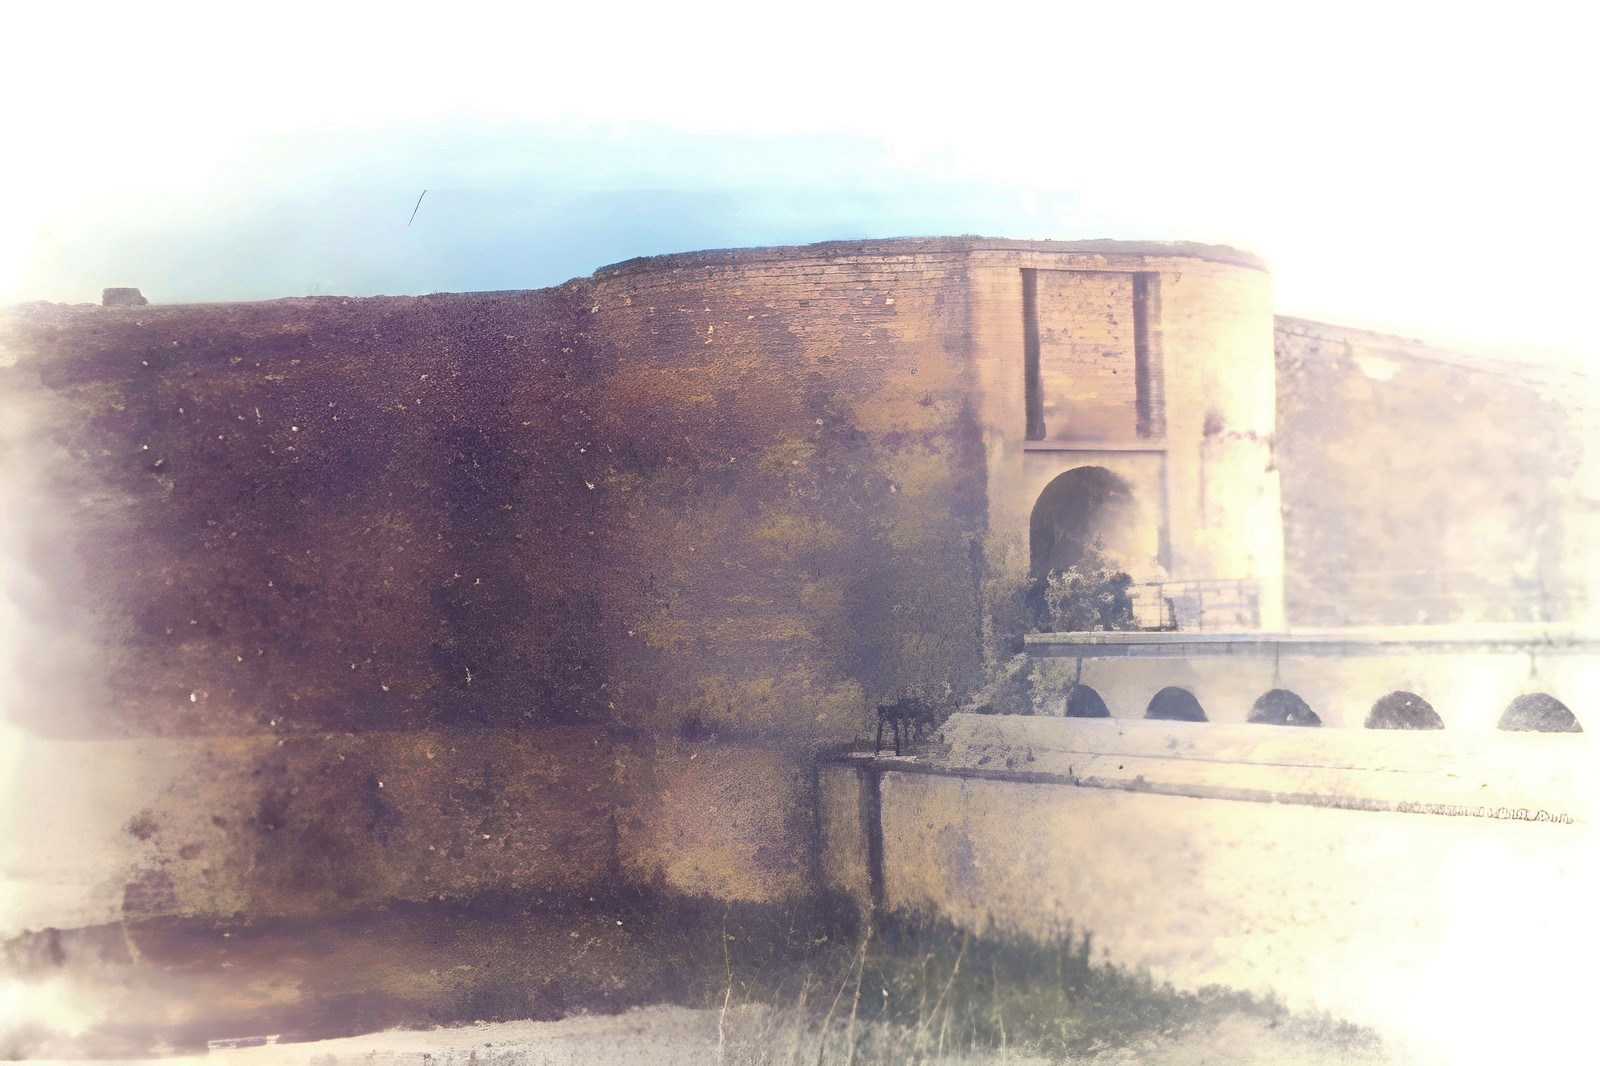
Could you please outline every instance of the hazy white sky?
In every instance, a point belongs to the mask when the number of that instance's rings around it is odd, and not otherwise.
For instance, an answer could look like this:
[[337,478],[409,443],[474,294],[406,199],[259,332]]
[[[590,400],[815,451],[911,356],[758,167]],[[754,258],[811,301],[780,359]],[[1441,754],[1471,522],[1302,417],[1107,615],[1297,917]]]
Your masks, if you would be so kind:
[[1031,238],[1166,238],[1236,244],[1271,262],[1281,311],[1583,361],[1591,354],[1589,250],[1597,244],[1591,110],[1600,93],[1579,5],[1183,3],[1047,4],[692,3],[346,5],[289,1],[237,9],[209,3],[30,4],[12,13],[0,71],[7,164],[0,210],[0,300],[94,301],[103,285],[138,284],[156,302],[544,286],[628,256],[738,244],[795,243],[832,238],[966,233]]

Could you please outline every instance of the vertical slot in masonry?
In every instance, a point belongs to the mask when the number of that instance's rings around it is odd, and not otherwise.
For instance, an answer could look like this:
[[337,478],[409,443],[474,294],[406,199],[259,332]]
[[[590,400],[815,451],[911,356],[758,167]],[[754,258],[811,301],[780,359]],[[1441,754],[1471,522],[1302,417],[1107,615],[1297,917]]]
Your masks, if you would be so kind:
[[1133,275],[1137,435],[1141,438],[1163,438],[1166,431],[1164,405],[1164,373],[1159,331],[1155,325],[1160,319],[1159,274],[1140,272]]
[[886,909],[885,864],[882,813],[882,773],[876,765],[869,764],[858,769],[858,780],[862,798],[861,808],[866,832],[869,892],[874,915],[881,913]]
[[1021,269],[1024,327],[1026,441],[1045,440],[1046,430],[1043,414],[1044,407],[1040,358],[1040,339],[1037,298],[1037,271],[1033,269]]

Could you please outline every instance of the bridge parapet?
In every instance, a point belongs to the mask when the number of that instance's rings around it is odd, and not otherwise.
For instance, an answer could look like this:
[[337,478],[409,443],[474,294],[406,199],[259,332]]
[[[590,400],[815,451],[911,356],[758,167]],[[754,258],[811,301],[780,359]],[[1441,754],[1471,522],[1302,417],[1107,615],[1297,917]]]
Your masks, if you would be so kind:
[[[1566,706],[1579,724],[1589,712],[1589,695],[1600,691],[1600,640],[1582,631],[1546,626],[1416,626],[1270,632],[1106,632],[1029,634],[1024,645],[1044,675],[1059,683],[1043,690],[1063,691],[1075,683],[1093,688],[1114,719],[1146,717],[1157,694],[1176,688],[1192,695],[1209,723],[1247,723],[1261,698],[1274,690],[1293,693],[1314,713],[1313,721],[1329,727],[1360,728],[1372,718],[1375,705],[1389,696],[1407,697],[1433,708],[1440,726],[1448,731],[1494,732],[1517,700],[1540,695]],[[1037,709],[1042,714],[1064,714],[1066,697],[1044,698]]]
[[1136,584],[1130,590],[1134,616],[1139,629],[1149,631],[1256,630],[1261,624],[1260,583],[1254,580],[1232,579],[1206,580],[1171,580]]

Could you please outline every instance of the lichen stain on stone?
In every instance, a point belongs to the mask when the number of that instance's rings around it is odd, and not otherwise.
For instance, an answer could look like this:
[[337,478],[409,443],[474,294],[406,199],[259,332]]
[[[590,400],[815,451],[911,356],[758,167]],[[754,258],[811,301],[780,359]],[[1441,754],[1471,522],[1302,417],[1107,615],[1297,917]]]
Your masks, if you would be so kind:
[[145,808],[128,820],[124,827],[124,831],[142,842],[150,840],[159,830],[159,826],[149,808]]

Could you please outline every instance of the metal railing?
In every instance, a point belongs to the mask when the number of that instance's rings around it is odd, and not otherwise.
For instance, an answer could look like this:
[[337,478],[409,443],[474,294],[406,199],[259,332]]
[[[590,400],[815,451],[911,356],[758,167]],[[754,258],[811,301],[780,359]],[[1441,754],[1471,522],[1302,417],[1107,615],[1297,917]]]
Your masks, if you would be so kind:
[[1200,579],[1135,584],[1130,590],[1135,620],[1140,629],[1150,631],[1257,630],[1260,626],[1260,591],[1258,582],[1240,579]]

